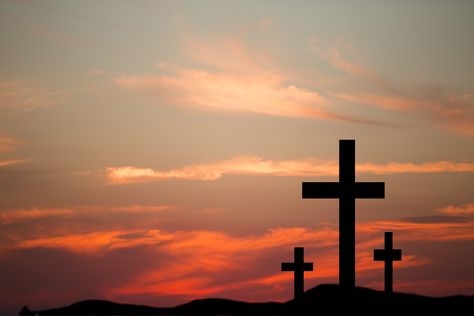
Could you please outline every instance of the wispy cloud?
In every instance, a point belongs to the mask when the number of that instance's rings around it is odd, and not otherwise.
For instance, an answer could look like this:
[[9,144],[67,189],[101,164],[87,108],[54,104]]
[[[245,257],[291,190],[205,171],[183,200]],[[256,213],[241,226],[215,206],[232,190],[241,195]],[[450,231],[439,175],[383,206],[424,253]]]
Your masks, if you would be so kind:
[[114,214],[112,213],[122,214],[159,213],[172,210],[176,210],[178,206],[168,205],[136,205],[114,206],[95,206],[82,206],[63,208],[24,208],[0,210],[0,224],[7,225],[34,221],[39,219],[57,217],[64,219],[65,217],[70,218],[74,217],[76,218],[87,215],[96,214]]
[[358,77],[364,77],[368,79],[372,79],[375,78],[375,73],[371,70],[353,61],[349,60],[345,55],[346,55],[339,46],[344,46],[346,51],[351,51],[350,46],[347,42],[342,41],[342,39],[338,39],[338,44],[330,44],[325,41],[320,40],[315,37],[311,37],[309,40],[309,50],[315,53],[324,60],[328,62],[332,66],[337,69],[347,74]]
[[[105,256],[120,249],[128,249],[146,246],[149,252],[159,253],[168,259],[156,267],[142,271],[127,282],[109,289],[109,294],[113,296],[140,295],[174,295],[194,297],[217,294],[236,289],[254,289],[261,287],[272,289],[290,286],[292,275],[279,272],[279,263],[286,258],[291,259],[290,249],[296,245],[303,246],[308,250],[306,260],[316,262],[318,270],[307,274],[308,281],[313,282],[321,278],[337,278],[337,252],[338,234],[337,227],[327,224],[318,229],[311,229],[300,227],[274,228],[258,235],[233,235],[220,231],[197,230],[189,231],[166,231],[154,229],[129,229],[89,232],[70,234],[64,232],[58,236],[33,238],[24,240],[18,239],[8,250],[13,251],[21,249],[46,248],[61,249],[85,256]],[[383,231],[390,230],[395,232],[398,243],[410,241],[474,241],[474,221],[460,222],[413,223],[403,220],[386,220],[359,223],[357,227],[358,240],[357,249],[357,269],[361,275],[366,272],[380,269],[380,264],[372,260],[372,248],[383,246]],[[429,259],[415,256],[408,250],[403,261],[397,264],[397,268],[406,268],[431,264]],[[258,268],[264,262],[268,268],[264,270]]]
[[[216,180],[226,175],[288,176],[338,176],[338,161],[327,161],[311,158],[296,160],[266,160],[260,157],[248,156],[242,156],[228,160],[206,164],[202,164],[167,170],[157,170],[150,168],[143,168],[131,166],[113,167],[108,167],[101,174],[109,184],[123,184],[140,182],[159,181],[178,179],[195,180]],[[414,163],[404,163],[392,162],[384,164],[362,163],[357,165],[357,173],[378,174],[417,173],[462,172],[474,172],[474,163],[465,162],[436,161],[438,162]]]
[[430,89],[415,87],[403,88],[385,78],[370,66],[362,64],[355,55],[352,48],[343,40],[338,40],[332,43],[311,37],[308,49],[340,72],[336,75],[323,69],[316,69],[325,80],[314,82],[278,67],[274,57],[245,44],[245,36],[240,35],[230,38],[212,42],[189,38],[184,45],[193,66],[167,64],[159,61],[157,71],[147,74],[127,74],[115,77],[114,82],[121,87],[164,101],[168,104],[213,111],[220,111],[230,113],[252,113],[295,118],[333,120],[356,123],[393,126],[396,122],[388,124],[375,113],[370,117],[360,117],[361,111],[348,105],[355,104],[380,108],[390,111],[405,112],[408,116],[415,113],[426,120],[450,130],[467,135],[474,135],[474,98],[472,93],[458,94],[439,87]]
[[362,223],[357,226],[357,231],[363,234],[377,233],[385,231],[392,231],[397,232],[397,240],[404,241],[441,241],[464,240],[474,240],[474,220],[456,221],[450,221],[449,219],[444,221],[420,222],[415,222],[401,219],[403,220],[395,220],[377,221]]
[[37,86],[37,85],[16,81],[12,81],[0,80],[0,110],[30,110],[38,108],[53,106],[62,100],[67,93],[66,91],[60,90],[52,90]]
[[20,143],[20,141],[12,137],[1,131],[0,132],[0,152],[7,152],[12,151],[16,149]]
[[69,216],[74,213],[73,209],[67,208],[31,208],[29,209],[24,209],[4,210],[0,211],[0,224],[8,224],[20,222],[24,221],[35,220],[42,218],[61,216]]
[[297,118],[335,120],[367,124],[378,124],[377,122],[351,115],[338,111],[331,99],[314,89],[303,86],[292,75],[275,66],[272,56],[247,47],[243,38],[239,35],[233,38],[218,41],[214,43],[193,39],[189,39],[184,46],[189,54],[189,58],[200,66],[177,66],[164,63],[158,63],[159,73],[145,75],[141,74],[117,76],[114,80],[119,86],[136,91],[140,93],[166,101],[170,104],[206,110],[236,113],[252,113]]
[[332,88],[328,93],[332,96],[331,101],[336,104],[342,102],[365,105],[396,111],[421,114],[424,118],[450,130],[470,136],[474,135],[474,93],[455,93],[441,87],[428,88],[413,87],[409,89],[398,87],[371,68],[349,59],[347,55],[353,55],[352,50],[346,42],[339,40],[334,43],[318,40],[314,37],[309,40],[309,49],[338,70],[349,76],[352,81],[350,85],[346,83]]
[[108,231],[74,234],[62,236],[23,240],[14,246],[20,249],[37,248],[55,248],[66,249],[73,252],[92,254],[98,254],[104,251],[150,244],[157,245],[161,240],[166,240],[170,238],[169,234],[162,233],[158,230],[150,230],[146,231],[136,230],[128,230],[124,231]]
[[7,160],[0,160],[0,168],[9,166],[19,164],[25,163],[31,161],[30,159],[11,159]]
[[456,216],[474,216],[474,203],[469,203],[459,206],[452,205],[444,207],[438,209],[438,211],[444,214]]
[[[1,131],[0,132],[0,153],[4,152],[8,152],[16,150],[19,146],[21,142],[18,140],[12,137]],[[17,159],[0,159],[0,168],[18,164],[25,163],[31,161],[28,159],[21,159],[15,158]]]
[[137,91],[180,105],[208,110],[227,111],[238,113],[253,113],[298,118],[311,118],[339,120],[357,123],[374,123],[367,120],[359,119],[337,113],[330,109],[331,101],[317,92],[288,83],[280,75],[271,73],[250,74],[236,74],[220,72],[213,72],[202,69],[176,68],[172,73],[160,75],[146,75],[124,76],[116,78],[115,82],[120,86]]
[[474,135],[474,96],[469,94],[462,95],[458,95],[440,90],[415,96],[376,93],[372,92],[364,92],[338,93],[334,95],[340,99],[353,103],[373,106],[396,111],[413,112],[417,112],[423,114],[428,119],[449,129],[467,135]]

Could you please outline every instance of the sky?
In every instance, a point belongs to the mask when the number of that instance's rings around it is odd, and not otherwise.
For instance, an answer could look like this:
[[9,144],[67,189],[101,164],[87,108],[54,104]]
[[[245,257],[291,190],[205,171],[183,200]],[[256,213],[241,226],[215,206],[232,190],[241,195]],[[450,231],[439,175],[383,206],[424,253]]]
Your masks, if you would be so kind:
[[383,247],[383,231],[394,231],[394,247],[403,249],[403,261],[395,263],[394,290],[429,295],[474,294],[474,97],[474,3],[470,1],[109,1],[34,1],[4,0],[0,2],[0,281],[0,314],[14,315],[26,304],[33,310],[55,307],[90,298],[159,306],[174,306],[196,298],[217,297],[251,301],[284,301],[292,298],[292,273],[280,272],[280,263],[293,259],[293,247],[305,246],[305,259],[314,263],[315,270],[304,275],[306,288],[338,281],[338,200],[301,200],[302,181],[338,181],[338,139],[356,139],[356,180],[385,182],[385,199],[356,201],[357,285],[383,289],[383,263],[372,261],[373,249]]

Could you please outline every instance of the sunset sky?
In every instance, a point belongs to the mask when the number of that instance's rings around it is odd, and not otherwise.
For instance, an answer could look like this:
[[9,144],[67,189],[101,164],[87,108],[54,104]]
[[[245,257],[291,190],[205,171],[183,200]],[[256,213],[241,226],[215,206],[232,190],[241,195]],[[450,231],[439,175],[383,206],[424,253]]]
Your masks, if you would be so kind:
[[338,281],[338,200],[301,200],[302,181],[338,181],[338,139],[356,139],[357,181],[385,181],[386,199],[357,201],[357,285],[383,289],[383,263],[372,261],[372,249],[383,247],[383,231],[394,231],[394,247],[403,249],[403,261],[395,263],[394,290],[429,295],[474,294],[474,1],[197,1],[26,1],[2,0],[0,10],[0,314],[16,314],[25,303],[32,309],[44,309],[93,298],[169,307],[195,298],[218,297],[254,301],[283,301],[292,298],[292,273],[280,272],[280,262],[293,259],[293,246],[305,246],[306,260],[314,262],[316,271],[306,274],[306,288]]

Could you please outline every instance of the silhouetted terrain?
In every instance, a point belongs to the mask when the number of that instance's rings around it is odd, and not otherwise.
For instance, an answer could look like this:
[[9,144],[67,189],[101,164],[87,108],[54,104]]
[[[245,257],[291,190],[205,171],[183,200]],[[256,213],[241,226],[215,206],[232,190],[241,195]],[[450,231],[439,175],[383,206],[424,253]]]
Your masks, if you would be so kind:
[[424,315],[474,315],[474,296],[454,296],[437,298],[421,296],[410,294],[396,293],[389,295],[379,291],[358,287],[354,290],[345,290],[336,285],[320,285],[309,290],[297,299],[282,303],[250,303],[221,299],[209,299],[195,300],[183,305],[172,308],[159,308],[139,305],[121,304],[98,300],[90,300],[82,301],[66,307],[39,311],[31,311],[26,307],[20,312],[20,316],[29,315],[177,315],[326,315],[343,314],[372,315],[387,315],[420,313]]

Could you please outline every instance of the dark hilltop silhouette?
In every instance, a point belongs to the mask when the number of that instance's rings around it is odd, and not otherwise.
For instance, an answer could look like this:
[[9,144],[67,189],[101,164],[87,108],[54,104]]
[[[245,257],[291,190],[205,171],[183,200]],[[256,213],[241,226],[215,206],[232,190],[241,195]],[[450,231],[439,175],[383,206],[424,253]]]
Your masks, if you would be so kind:
[[121,304],[99,300],[91,300],[83,301],[64,307],[40,311],[31,311],[25,306],[19,316],[73,315],[173,315],[301,315],[335,315],[349,313],[359,315],[396,315],[409,314],[419,311],[424,315],[474,315],[474,297],[464,296],[454,296],[438,298],[399,293],[386,294],[385,292],[359,287],[348,289],[335,284],[326,284],[318,286],[307,291],[299,297],[284,303],[269,302],[265,303],[251,303],[222,299],[209,299],[195,300],[188,303],[171,308],[160,308],[138,305]]
[[336,315],[342,314],[371,315],[397,315],[419,313],[423,315],[474,315],[474,296],[430,297],[393,292],[393,261],[400,261],[402,257],[401,249],[393,249],[393,232],[385,232],[385,248],[374,250],[374,261],[384,261],[385,273],[385,292],[355,286],[355,199],[385,198],[385,182],[355,182],[355,140],[339,140],[339,182],[303,182],[302,187],[302,198],[339,199],[339,285],[332,284],[321,285],[304,292],[304,271],[313,271],[313,263],[304,261],[304,247],[294,247],[294,262],[282,262],[281,271],[294,271],[294,299],[283,303],[274,302],[252,303],[222,299],[207,299],[195,300],[183,305],[167,308],[161,308],[138,305],[121,304],[100,300],[92,300],[82,301],[69,306],[41,311],[31,311],[26,305],[20,312],[20,316],[35,315],[192,315]]

